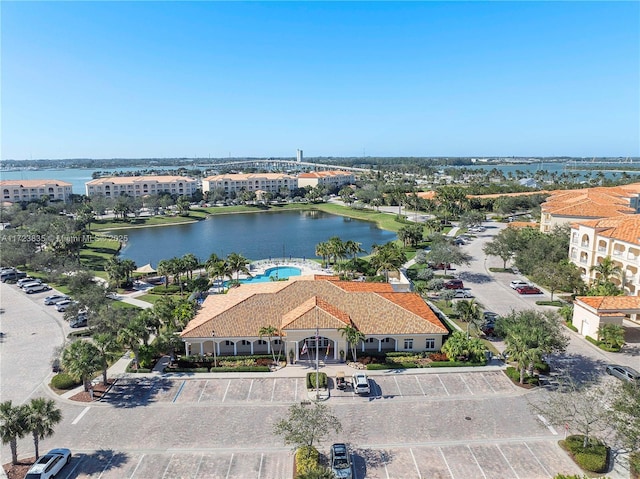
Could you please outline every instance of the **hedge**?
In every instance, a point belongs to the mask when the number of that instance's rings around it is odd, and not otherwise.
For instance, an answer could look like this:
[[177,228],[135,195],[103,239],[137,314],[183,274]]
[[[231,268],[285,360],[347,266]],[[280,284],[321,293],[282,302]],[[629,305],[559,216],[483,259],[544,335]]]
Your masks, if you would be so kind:
[[620,352],[621,348],[617,347],[613,347],[609,346],[604,343],[589,336],[586,336],[587,341],[597,346],[601,349],[608,352]]
[[578,332],[578,329],[571,323],[573,322],[565,322],[564,325],[573,331],[576,332]]
[[296,475],[305,474],[318,468],[319,464],[319,452],[315,447],[311,446],[303,446],[296,451]]
[[[307,389],[316,389],[316,372],[308,372],[306,376],[306,383]],[[327,374],[323,372],[319,372],[318,375],[319,383],[319,387],[325,389],[327,388],[328,382]]]
[[52,377],[51,386],[57,389],[64,390],[71,389],[81,384],[81,381],[78,381],[67,373],[59,373]]
[[485,366],[486,362],[475,362],[453,361],[432,361],[432,362],[422,365],[410,362],[374,364],[367,364],[365,369],[369,370],[402,369],[419,368],[430,368],[453,367],[472,367]]
[[231,372],[271,372],[270,368],[267,366],[240,366],[236,367],[219,367],[215,368],[197,367],[193,368],[185,367],[165,368],[163,372],[169,373],[173,372],[190,373],[206,373],[210,372],[214,373]]

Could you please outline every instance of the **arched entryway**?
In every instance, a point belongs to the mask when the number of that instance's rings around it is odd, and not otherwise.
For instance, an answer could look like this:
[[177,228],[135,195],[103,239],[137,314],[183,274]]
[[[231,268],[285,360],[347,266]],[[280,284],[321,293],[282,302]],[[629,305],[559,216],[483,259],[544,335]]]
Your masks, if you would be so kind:
[[297,360],[306,360],[315,361],[316,359],[325,360],[332,360],[336,359],[336,346],[335,341],[329,338],[321,336],[316,339],[315,335],[306,338],[298,343],[297,356]]

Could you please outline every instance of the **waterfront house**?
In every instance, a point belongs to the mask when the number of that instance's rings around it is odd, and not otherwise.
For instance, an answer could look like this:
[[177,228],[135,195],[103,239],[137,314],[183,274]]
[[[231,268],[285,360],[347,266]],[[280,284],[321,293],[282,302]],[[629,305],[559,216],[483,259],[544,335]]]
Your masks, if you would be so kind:
[[0,189],[2,192],[2,201],[11,202],[13,203],[22,201],[26,202],[41,199],[44,195],[51,200],[68,201],[72,193],[72,184],[70,183],[53,179],[34,179],[30,180],[0,180]]
[[163,193],[168,193],[173,195],[189,197],[196,193],[200,186],[198,180],[189,177],[172,175],[151,175],[147,176],[130,176],[108,177],[98,178],[85,183],[86,195],[89,196],[102,195],[106,197],[116,198],[124,194],[134,197],[141,197],[149,195],[157,195]]

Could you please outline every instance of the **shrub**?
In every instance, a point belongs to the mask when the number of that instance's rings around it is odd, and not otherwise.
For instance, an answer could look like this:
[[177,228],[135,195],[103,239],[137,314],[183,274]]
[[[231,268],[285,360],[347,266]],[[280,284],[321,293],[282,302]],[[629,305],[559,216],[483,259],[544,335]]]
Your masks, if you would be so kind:
[[441,352],[436,352],[434,353],[430,353],[428,357],[431,361],[438,361],[436,362],[444,361],[448,361],[449,359],[445,353]]
[[311,446],[303,446],[296,451],[296,475],[307,473],[318,468],[319,462],[319,452],[315,447]]
[[566,327],[567,327],[573,331],[576,332],[578,332],[578,329],[572,324],[573,323],[569,321],[564,323]]
[[582,468],[591,472],[603,472],[607,470],[608,451],[608,447],[602,443],[596,440],[592,440],[586,447],[583,447],[584,435],[571,435],[564,441],[560,442],[561,446],[570,452],[573,457],[575,462]]
[[520,378],[520,372],[515,368],[510,366],[506,368],[505,373],[509,378],[513,381],[519,382]]
[[[316,372],[309,372],[306,377],[306,381],[307,389],[316,389]],[[327,388],[328,381],[327,374],[323,372],[318,372],[319,386],[321,388]]]
[[547,374],[550,372],[550,368],[549,364],[546,363],[541,361],[542,362],[535,362],[534,365],[534,370],[538,371],[541,374]]
[[68,374],[64,373],[59,373],[52,377],[51,386],[56,389],[65,390],[71,389],[81,384],[81,383]]

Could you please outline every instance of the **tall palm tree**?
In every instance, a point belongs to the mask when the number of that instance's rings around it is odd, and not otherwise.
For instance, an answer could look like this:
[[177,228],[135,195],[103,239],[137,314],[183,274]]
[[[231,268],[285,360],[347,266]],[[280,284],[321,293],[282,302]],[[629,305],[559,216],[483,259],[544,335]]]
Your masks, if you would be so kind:
[[35,458],[39,459],[39,440],[52,436],[54,432],[54,426],[62,420],[62,414],[61,409],[57,408],[54,400],[40,397],[32,399],[28,405],[27,420],[27,427],[32,433],[35,451]]
[[108,384],[107,372],[108,373],[109,362],[117,357],[120,353],[119,345],[117,343],[117,338],[114,334],[108,333],[101,333],[94,335],[93,340],[99,354],[99,360],[102,368],[103,382],[104,386]]
[[9,444],[12,457],[12,464],[18,464],[17,449],[17,440],[23,438],[28,432],[27,415],[28,413],[26,405],[21,405],[13,406],[11,400],[0,403],[0,439],[3,444]]
[[65,370],[73,377],[82,381],[85,391],[89,391],[89,381],[91,377],[95,372],[99,371],[101,367],[98,348],[91,342],[83,340],[76,340],[64,349],[62,357],[62,363]]
[[347,254],[351,255],[352,259],[356,259],[358,254],[366,251],[361,247],[362,243],[356,242],[352,240],[347,240],[344,244],[345,250]]
[[385,280],[389,282],[389,271],[398,270],[406,261],[406,255],[402,249],[394,242],[389,242],[384,245],[373,245],[373,250],[374,254],[370,262],[377,270],[383,270],[385,274]]
[[136,368],[136,370],[139,366],[139,362],[140,342],[146,334],[146,331],[140,322],[137,318],[131,321],[127,327],[120,330],[117,337],[119,343],[133,350]]
[[158,262],[157,271],[161,276],[164,276],[164,279],[165,287],[168,287],[169,274],[171,274],[172,269],[170,260],[164,259],[163,259]]
[[357,360],[356,347],[359,342],[366,340],[365,335],[353,326],[351,325],[347,325],[343,327],[338,329],[347,342],[350,346],[352,353],[353,361],[356,362]]
[[461,300],[457,302],[454,308],[461,320],[467,323],[467,339],[470,335],[470,327],[473,326],[478,330],[482,327],[483,313],[479,306],[474,299],[470,300]]
[[191,280],[193,277],[193,271],[199,267],[199,261],[195,255],[191,253],[187,253],[182,257],[183,263],[184,261],[184,266],[189,277]]
[[234,252],[228,255],[226,260],[232,272],[236,272],[236,281],[239,281],[239,276],[240,272],[246,274],[250,274],[247,265],[249,262],[249,260],[240,254]]
[[125,259],[121,261],[121,266],[122,272],[124,275],[127,283],[129,282],[131,278],[131,274],[136,270],[137,266],[135,262],[133,260],[129,259]]
[[596,280],[597,284],[603,284],[609,282],[613,277],[621,280],[623,271],[621,267],[612,260],[610,256],[606,256],[600,263],[591,267],[590,271],[597,273]]
[[260,328],[259,333],[261,340],[264,335],[268,337],[269,344],[272,354],[274,363],[278,364],[276,360],[275,352],[272,346],[272,336],[280,336],[279,330],[275,327],[271,325]]
[[211,276],[215,279],[220,279],[223,283],[223,293],[224,291],[224,278],[233,274],[230,265],[224,260],[219,260],[208,267],[208,271]]
[[320,256],[324,267],[326,264],[328,267],[328,260],[330,253],[330,248],[328,243],[326,242],[321,242],[317,244],[315,248],[315,252],[316,256]]

